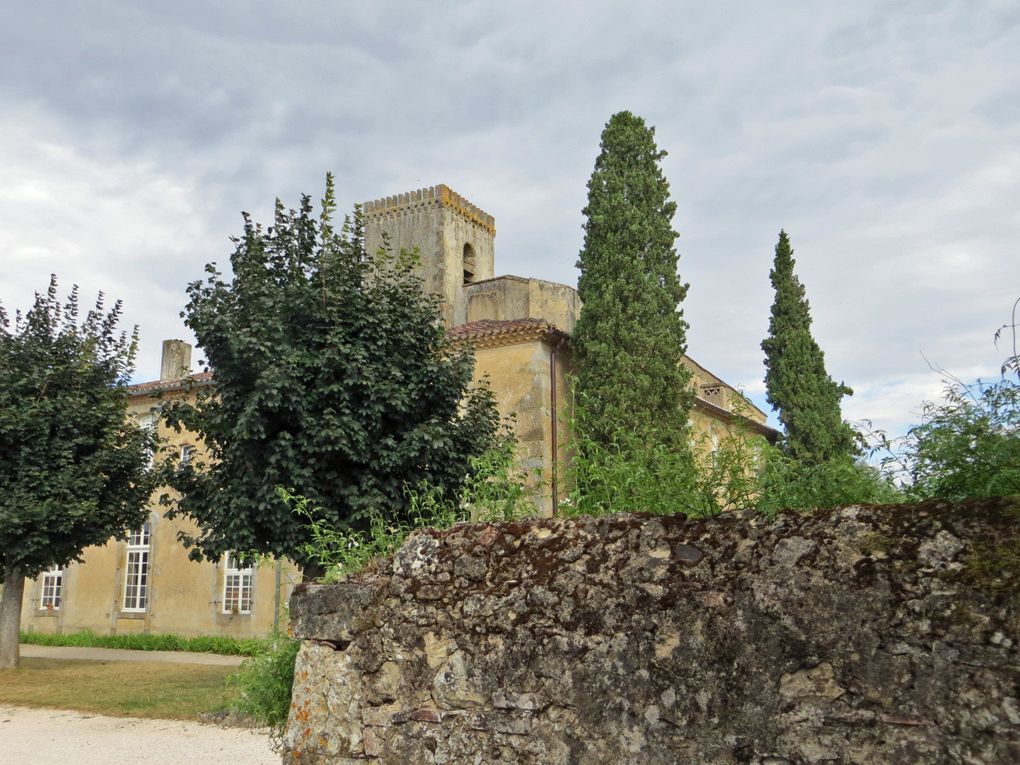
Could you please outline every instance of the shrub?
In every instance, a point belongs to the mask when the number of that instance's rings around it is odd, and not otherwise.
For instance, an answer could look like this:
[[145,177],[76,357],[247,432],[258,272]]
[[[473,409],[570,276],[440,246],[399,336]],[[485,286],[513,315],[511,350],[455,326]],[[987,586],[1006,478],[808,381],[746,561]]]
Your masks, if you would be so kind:
[[578,439],[575,443],[576,454],[573,467],[574,488],[567,502],[561,506],[565,515],[603,515],[628,512],[644,512],[663,515],[678,514],[699,517],[713,512],[713,506],[701,493],[694,459],[689,450],[675,451],[660,443],[644,443],[634,436],[617,433],[611,443],[604,445],[592,439]]
[[306,518],[311,538],[301,553],[321,571],[320,581],[332,582],[364,568],[372,561],[395,552],[412,531],[422,528],[447,528],[458,522],[473,520],[509,520],[535,514],[535,506],[530,498],[524,475],[514,467],[516,459],[516,443],[506,428],[487,451],[470,459],[470,471],[459,491],[451,498],[441,488],[424,482],[406,489],[410,521],[385,519],[377,510],[368,513],[368,527],[364,530],[342,530],[322,521],[306,499],[279,488],[280,496],[292,507],[292,511]]
[[228,684],[239,688],[239,696],[232,706],[233,711],[251,717],[260,724],[282,729],[288,718],[293,683],[295,659],[301,642],[284,634],[276,634],[263,643],[262,650],[244,661],[238,671],[228,678]]
[[764,466],[759,478],[759,498],[755,506],[763,513],[771,515],[782,509],[807,510],[853,504],[884,504],[904,501],[905,496],[880,470],[860,460],[847,456],[837,457],[816,465],[807,464],[793,459],[776,447],[767,444],[763,449]]
[[253,656],[264,648],[265,639],[260,638],[241,639],[214,635],[185,637],[171,633],[100,635],[88,629],[75,632],[59,634],[30,631],[20,633],[20,643],[51,646],[92,647],[119,649],[158,651],[183,651],[230,655]]
[[951,500],[1020,494],[1020,385],[1007,379],[994,383],[977,382],[969,385],[947,377],[944,402],[924,404],[922,423],[908,431],[902,458],[909,480],[908,494],[919,499],[935,497]]

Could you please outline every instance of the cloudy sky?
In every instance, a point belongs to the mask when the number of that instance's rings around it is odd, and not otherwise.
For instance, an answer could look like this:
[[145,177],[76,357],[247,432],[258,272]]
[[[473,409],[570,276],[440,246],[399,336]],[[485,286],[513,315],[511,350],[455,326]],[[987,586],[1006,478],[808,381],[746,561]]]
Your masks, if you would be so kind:
[[191,336],[179,317],[186,285],[211,261],[226,263],[243,209],[265,221],[277,196],[294,205],[303,191],[319,197],[327,169],[336,173],[341,205],[443,182],[497,217],[497,271],[574,283],[586,189],[604,123],[615,110],[630,109],[654,125],[674,198],[681,274],[692,285],[684,309],[690,324],[689,351],[700,363],[762,400],[762,351],[771,300],[768,272],[779,228],[790,233],[831,375],[856,388],[843,413],[899,431],[917,417],[920,401],[937,395],[941,386],[928,361],[966,379],[995,376],[1004,354],[991,341],[1020,292],[1020,4],[1014,0],[953,2],[590,2],[413,3],[273,2],[56,2],[5,4],[0,13],[0,302],[24,308],[53,271],[63,282],[124,299],[127,320],[141,328],[138,380],[158,377],[160,340]]

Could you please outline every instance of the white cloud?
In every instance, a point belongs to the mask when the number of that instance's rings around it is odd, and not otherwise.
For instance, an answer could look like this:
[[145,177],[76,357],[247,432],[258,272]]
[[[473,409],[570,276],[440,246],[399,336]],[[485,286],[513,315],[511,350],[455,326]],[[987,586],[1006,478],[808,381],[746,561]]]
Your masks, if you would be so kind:
[[0,230],[0,247],[4,264],[0,278],[0,295],[9,310],[29,308],[34,292],[46,290],[49,273],[57,274],[62,294],[78,283],[83,302],[92,303],[101,290],[109,301],[124,300],[124,329],[140,324],[142,344],[137,371],[142,378],[158,375],[158,342],[166,337],[190,336],[177,315],[183,306],[186,281],[199,275],[217,238],[208,228],[196,203],[194,190],[182,179],[167,176],[149,164],[107,156],[87,155],[70,138],[42,115],[24,109],[0,125],[0,164],[4,169],[4,180],[0,190],[0,205],[5,211],[6,223]]
[[211,260],[225,261],[241,208],[264,220],[276,195],[293,205],[301,191],[318,197],[326,170],[336,171],[342,205],[444,181],[497,217],[497,270],[572,283],[581,236],[581,211],[602,125],[614,110],[629,108],[655,125],[677,209],[682,276],[692,284],[684,309],[691,324],[690,353],[713,371],[760,396],[761,350],[771,300],[768,273],[779,227],[790,233],[830,372],[858,390],[845,412],[899,428],[933,390],[921,353],[955,371],[996,369],[1001,361],[990,340],[1020,290],[1020,7],[1006,0],[953,4],[867,2],[817,5],[807,14],[802,3],[538,3],[438,5],[313,3],[302,14],[282,2],[262,5],[179,3],[171,9],[108,0],[99,4],[48,4],[18,7],[0,31],[6,66],[0,69],[0,201],[6,217],[0,231],[0,300],[23,306],[50,272],[125,299],[128,320],[142,325],[141,377],[156,373],[159,339],[186,334],[177,315],[185,301],[184,286]]

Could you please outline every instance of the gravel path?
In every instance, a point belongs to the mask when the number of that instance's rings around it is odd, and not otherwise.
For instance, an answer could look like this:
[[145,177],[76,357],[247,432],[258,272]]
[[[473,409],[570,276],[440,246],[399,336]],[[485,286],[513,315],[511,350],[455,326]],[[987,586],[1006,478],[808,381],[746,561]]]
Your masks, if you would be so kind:
[[110,717],[65,710],[33,709],[0,705],[0,765],[182,765],[228,764],[233,765],[279,765],[280,757],[272,752],[269,738],[264,731],[228,728],[183,721]]

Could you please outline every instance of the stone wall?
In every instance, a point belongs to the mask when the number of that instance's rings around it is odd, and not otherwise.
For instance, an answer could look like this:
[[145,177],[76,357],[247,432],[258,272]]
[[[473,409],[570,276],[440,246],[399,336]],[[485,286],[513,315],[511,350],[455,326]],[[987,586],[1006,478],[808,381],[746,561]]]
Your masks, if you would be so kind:
[[1018,575],[1020,509],[1002,500],[953,506],[937,503],[907,507],[838,509],[811,516],[784,515],[774,524],[748,512],[703,521],[632,516],[464,525],[412,537],[394,557],[340,585],[299,587],[290,605],[294,629],[301,638],[285,763],[541,763],[673,765],[677,763],[1020,763]]

